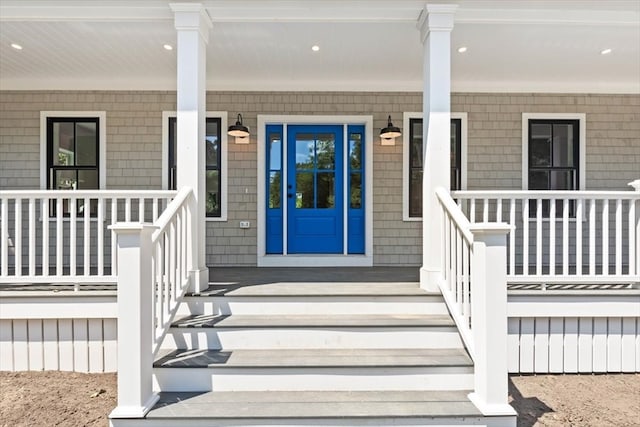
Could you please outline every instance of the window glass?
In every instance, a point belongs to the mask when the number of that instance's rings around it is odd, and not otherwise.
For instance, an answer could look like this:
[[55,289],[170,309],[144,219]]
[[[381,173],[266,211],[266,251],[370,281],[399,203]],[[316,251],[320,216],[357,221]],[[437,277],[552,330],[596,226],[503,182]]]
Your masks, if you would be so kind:
[[[218,118],[207,118],[206,123],[205,148],[206,186],[205,190],[206,194],[206,217],[220,217],[221,215],[221,148],[221,120]],[[176,117],[170,117],[168,125],[168,135],[169,139],[168,144],[169,149],[168,168],[168,189],[177,190],[177,121]]]
[[[422,187],[423,165],[423,121],[419,118],[414,118],[410,120],[409,148],[409,170],[404,173],[408,173],[409,189],[409,217],[422,217]],[[450,180],[451,190],[457,190],[461,189],[462,179],[462,164],[461,155],[462,133],[462,119],[451,119],[450,163],[451,171]]]
[[[579,174],[577,163],[579,156],[579,137],[578,133],[579,125],[579,120],[545,120],[536,119],[529,121],[528,178],[528,189],[533,190],[578,190]],[[541,212],[543,216],[548,216],[550,212],[550,200],[543,200]],[[529,213],[531,217],[537,216],[537,208],[536,203],[531,203]],[[569,205],[571,216],[575,215],[575,202],[571,201]],[[561,217],[563,208],[557,204],[556,215]]]

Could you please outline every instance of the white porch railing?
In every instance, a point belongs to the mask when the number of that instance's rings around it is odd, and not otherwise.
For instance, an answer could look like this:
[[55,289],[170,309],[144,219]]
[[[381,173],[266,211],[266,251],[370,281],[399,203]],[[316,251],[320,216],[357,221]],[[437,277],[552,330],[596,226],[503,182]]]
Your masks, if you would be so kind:
[[153,360],[184,296],[194,279],[197,259],[190,236],[197,231],[195,206],[192,188],[183,187],[159,218],[153,224],[126,222],[110,226],[117,238],[117,251],[118,273],[117,279],[118,317],[117,323],[118,343],[118,405],[110,415],[111,418],[139,418],[144,416],[159,397],[152,390],[152,378]]
[[119,221],[134,222],[155,221],[175,195],[175,191],[152,191],[144,190],[120,191],[116,190],[40,191],[13,191],[0,191],[0,283],[69,282],[115,282],[117,266],[115,246],[116,242],[106,227]]
[[509,235],[508,252],[508,283],[613,283],[640,284],[640,192],[570,191],[456,191],[451,194],[471,223],[506,222],[513,226],[514,231]]
[[507,333],[506,236],[512,228],[508,224],[500,222],[471,224],[445,189],[437,188],[436,193],[440,202],[443,224],[443,233],[441,241],[441,248],[443,252],[442,279],[438,284],[450,312],[459,330],[463,340],[474,362],[474,391],[468,396],[484,415],[515,415],[515,411],[508,405],[507,370]]

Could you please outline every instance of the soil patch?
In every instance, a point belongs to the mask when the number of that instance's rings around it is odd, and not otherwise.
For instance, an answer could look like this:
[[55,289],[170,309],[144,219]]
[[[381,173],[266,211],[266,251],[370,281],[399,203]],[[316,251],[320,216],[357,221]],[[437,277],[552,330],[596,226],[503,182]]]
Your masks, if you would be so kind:
[[[519,414],[518,427],[563,427],[567,426],[586,427],[623,427],[640,426],[640,374],[616,374],[612,375],[559,375],[511,376],[509,383],[511,403]],[[27,426],[32,427],[59,426],[108,426],[108,413],[116,406],[116,374],[88,374],[48,371],[44,372],[0,372],[0,427]]]

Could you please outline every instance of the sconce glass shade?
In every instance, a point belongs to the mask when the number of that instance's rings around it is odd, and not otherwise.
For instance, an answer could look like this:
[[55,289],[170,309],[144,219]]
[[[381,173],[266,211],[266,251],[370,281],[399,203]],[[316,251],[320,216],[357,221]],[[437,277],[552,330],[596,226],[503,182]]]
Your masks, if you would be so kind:
[[228,127],[228,135],[241,138],[248,137],[250,134],[248,127],[244,126],[242,122],[242,118],[241,114],[238,114],[236,124]]
[[381,129],[380,133],[380,137],[383,139],[390,139],[394,138],[399,137],[402,135],[400,129],[392,124],[391,120],[391,116],[389,114],[388,118],[388,122],[387,127]]

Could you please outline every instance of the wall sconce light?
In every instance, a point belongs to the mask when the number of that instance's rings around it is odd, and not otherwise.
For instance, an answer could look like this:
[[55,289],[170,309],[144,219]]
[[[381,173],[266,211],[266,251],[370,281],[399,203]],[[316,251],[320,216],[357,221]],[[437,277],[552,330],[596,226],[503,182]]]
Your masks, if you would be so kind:
[[228,127],[228,135],[235,137],[235,144],[249,144],[249,137],[250,133],[248,127],[244,126],[243,123],[242,114],[237,114],[237,120],[235,124]]
[[381,141],[381,145],[395,145],[395,138],[402,136],[400,129],[392,124],[391,120],[391,116],[389,114],[388,119],[388,123],[386,127],[381,129],[380,134]]

